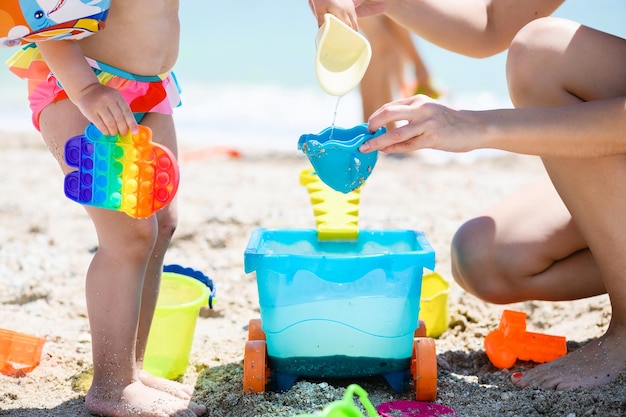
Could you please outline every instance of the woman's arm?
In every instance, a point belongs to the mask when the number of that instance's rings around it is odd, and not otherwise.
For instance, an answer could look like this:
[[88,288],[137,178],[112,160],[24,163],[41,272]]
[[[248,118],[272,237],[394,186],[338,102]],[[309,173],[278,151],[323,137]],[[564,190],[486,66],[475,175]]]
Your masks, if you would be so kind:
[[369,141],[361,147],[361,151],[409,152],[414,150],[428,148],[451,152],[465,152],[477,149],[488,148],[546,157],[600,157],[626,153],[626,97],[622,97],[579,103],[561,107],[506,109],[479,111],[455,110],[420,95],[388,103],[372,114],[369,120],[369,128],[372,132],[392,121],[405,120],[409,123]]
[[366,0],[356,2],[358,16],[364,16],[383,12],[400,24],[431,43],[454,52],[473,57],[487,57],[498,53],[506,49],[517,32],[527,23],[537,18],[551,15],[565,0]]

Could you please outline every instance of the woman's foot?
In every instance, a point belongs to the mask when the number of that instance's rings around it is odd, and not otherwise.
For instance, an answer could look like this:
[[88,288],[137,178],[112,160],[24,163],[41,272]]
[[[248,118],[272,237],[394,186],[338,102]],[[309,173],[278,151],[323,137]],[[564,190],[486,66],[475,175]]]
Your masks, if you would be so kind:
[[91,414],[109,417],[195,417],[200,416],[206,412],[206,407],[175,396],[145,385],[141,381],[137,381],[121,388],[115,385],[92,386],[87,394],[85,401],[86,406]]
[[551,389],[561,390],[566,389],[591,387],[606,384],[616,379],[619,374],[626,371],[626,329],[620,326],[611,326],[605,335],[588,343],[579,349],[553,361],[539,365],[523,373],[516,373],[512,375],[512,380],[515,384],[523,386],[538,386]]

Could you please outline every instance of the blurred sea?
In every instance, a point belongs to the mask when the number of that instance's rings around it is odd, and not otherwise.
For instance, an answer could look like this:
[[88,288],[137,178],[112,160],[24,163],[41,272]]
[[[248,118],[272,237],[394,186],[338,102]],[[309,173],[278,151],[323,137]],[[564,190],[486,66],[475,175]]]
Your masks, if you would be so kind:
[[[182,88],[183,106],[175,111],[180,141],[199,146],[227,145],[245,149],[295,150],[298,137],[304,133],[316,133],[332,123],[338,98],[326,95],[317,84],[313,70],[314,42],[317,26],[305,0],[260,2],[249,0],[232,1],[200,0],[181,1],[182,42],[180,56],[175,71]],[[415,37],[415,42],[434,79],[436,86],[445,92],[444,101],[456,107],[474,109],[511,106],[507,95],[504,71],[505,53],[486,59],[471,59],[446,51]],[[626,38],[626,2],[618,0],[568,0],[556,14]],[[0,131],[34,130],[30,122],[25,83],[15,77],[5,68],[0,68]],[[360,95],[356,90],[341,98],[337,113],[336,125],[348,127],[361,123]],[[0,59],[3,63],[13,53],[14,49],[0,49]]]

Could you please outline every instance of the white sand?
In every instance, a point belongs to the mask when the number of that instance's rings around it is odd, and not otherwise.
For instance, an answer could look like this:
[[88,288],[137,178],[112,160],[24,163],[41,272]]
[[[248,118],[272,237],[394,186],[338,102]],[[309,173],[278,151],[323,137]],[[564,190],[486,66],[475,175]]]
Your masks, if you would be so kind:
[[[258,227],[313,228],[315,224],[308,195],[298,181],[299,170],[309,167],[308,159],[298,153],[264,154],[243,154],[243,158],[215,157],[187,161],[186,155],[200,155],[195,149],[182,149],[181,165],[182,179],[179,192],[180,222],[165,263],[176,263],[203,271],[216,281],[218,301],[214,310],[203,309],[198,320],[190,366],[184,380],[197,386],[196,400],[209,406],[211,416],[292,416],[321,410],[328,402],[340,398],[347,383],[356,382],[366,388],[374,405],[395,398],[412,399],[412,393],[397,394],[379,378],[351,381],[301,381],[286,393],[242,395],[242,360],[248,320],[260,316],[255,278],[243,272],[243,253],[252,230]],[[0,375],[0,416],[88,416],[83,403],[91,363],[89,330],[84,298],[84,274],[97,243],[90,221],[80,206],[63,196],[62,174],[37,135],[0,134],[4,146],[0,158],[3,191],[0,195],[0,327],[47,338],[39,367],[20,379]],[[508,156],[484,160],[471,165],[454,162],[438,165],[426,164],[417,156],[402,158],[382,157],[361,194],[359,225],[362,229],[398,228],[423,230],[437,253],[437,271],[450,280],[449,242],[455,230],[464,221],[519,186],[545,178],[540,162],[532,157]],[[491,366],[482,349],[484,336],[496,328],[504,306],[487,305],[453,286],[450,296],[450,328],[436,341],[439,370],[437,402],[453,408],[459,416],[626,416],[626,380],[624,376],[606,387],[559,392],[528,388],[520,389],[509,383],[509,371],[500,371]],[[529,313],[528,330],[567,336],[570,349],[605,332],[611,315],[607,296],[570,303],[532,302],[506,307]]]

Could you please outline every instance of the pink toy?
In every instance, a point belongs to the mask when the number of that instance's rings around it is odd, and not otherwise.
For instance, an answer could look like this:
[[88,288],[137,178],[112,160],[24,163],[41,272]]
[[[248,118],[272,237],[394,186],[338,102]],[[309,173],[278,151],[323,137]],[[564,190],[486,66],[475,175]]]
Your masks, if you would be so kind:
[[377,410],[381,417],[456,417],[456,414],[454,410],[448,407],[438,404],[428,402],[401,400],[397,401],[393,401],[380,404],[377,408]]

